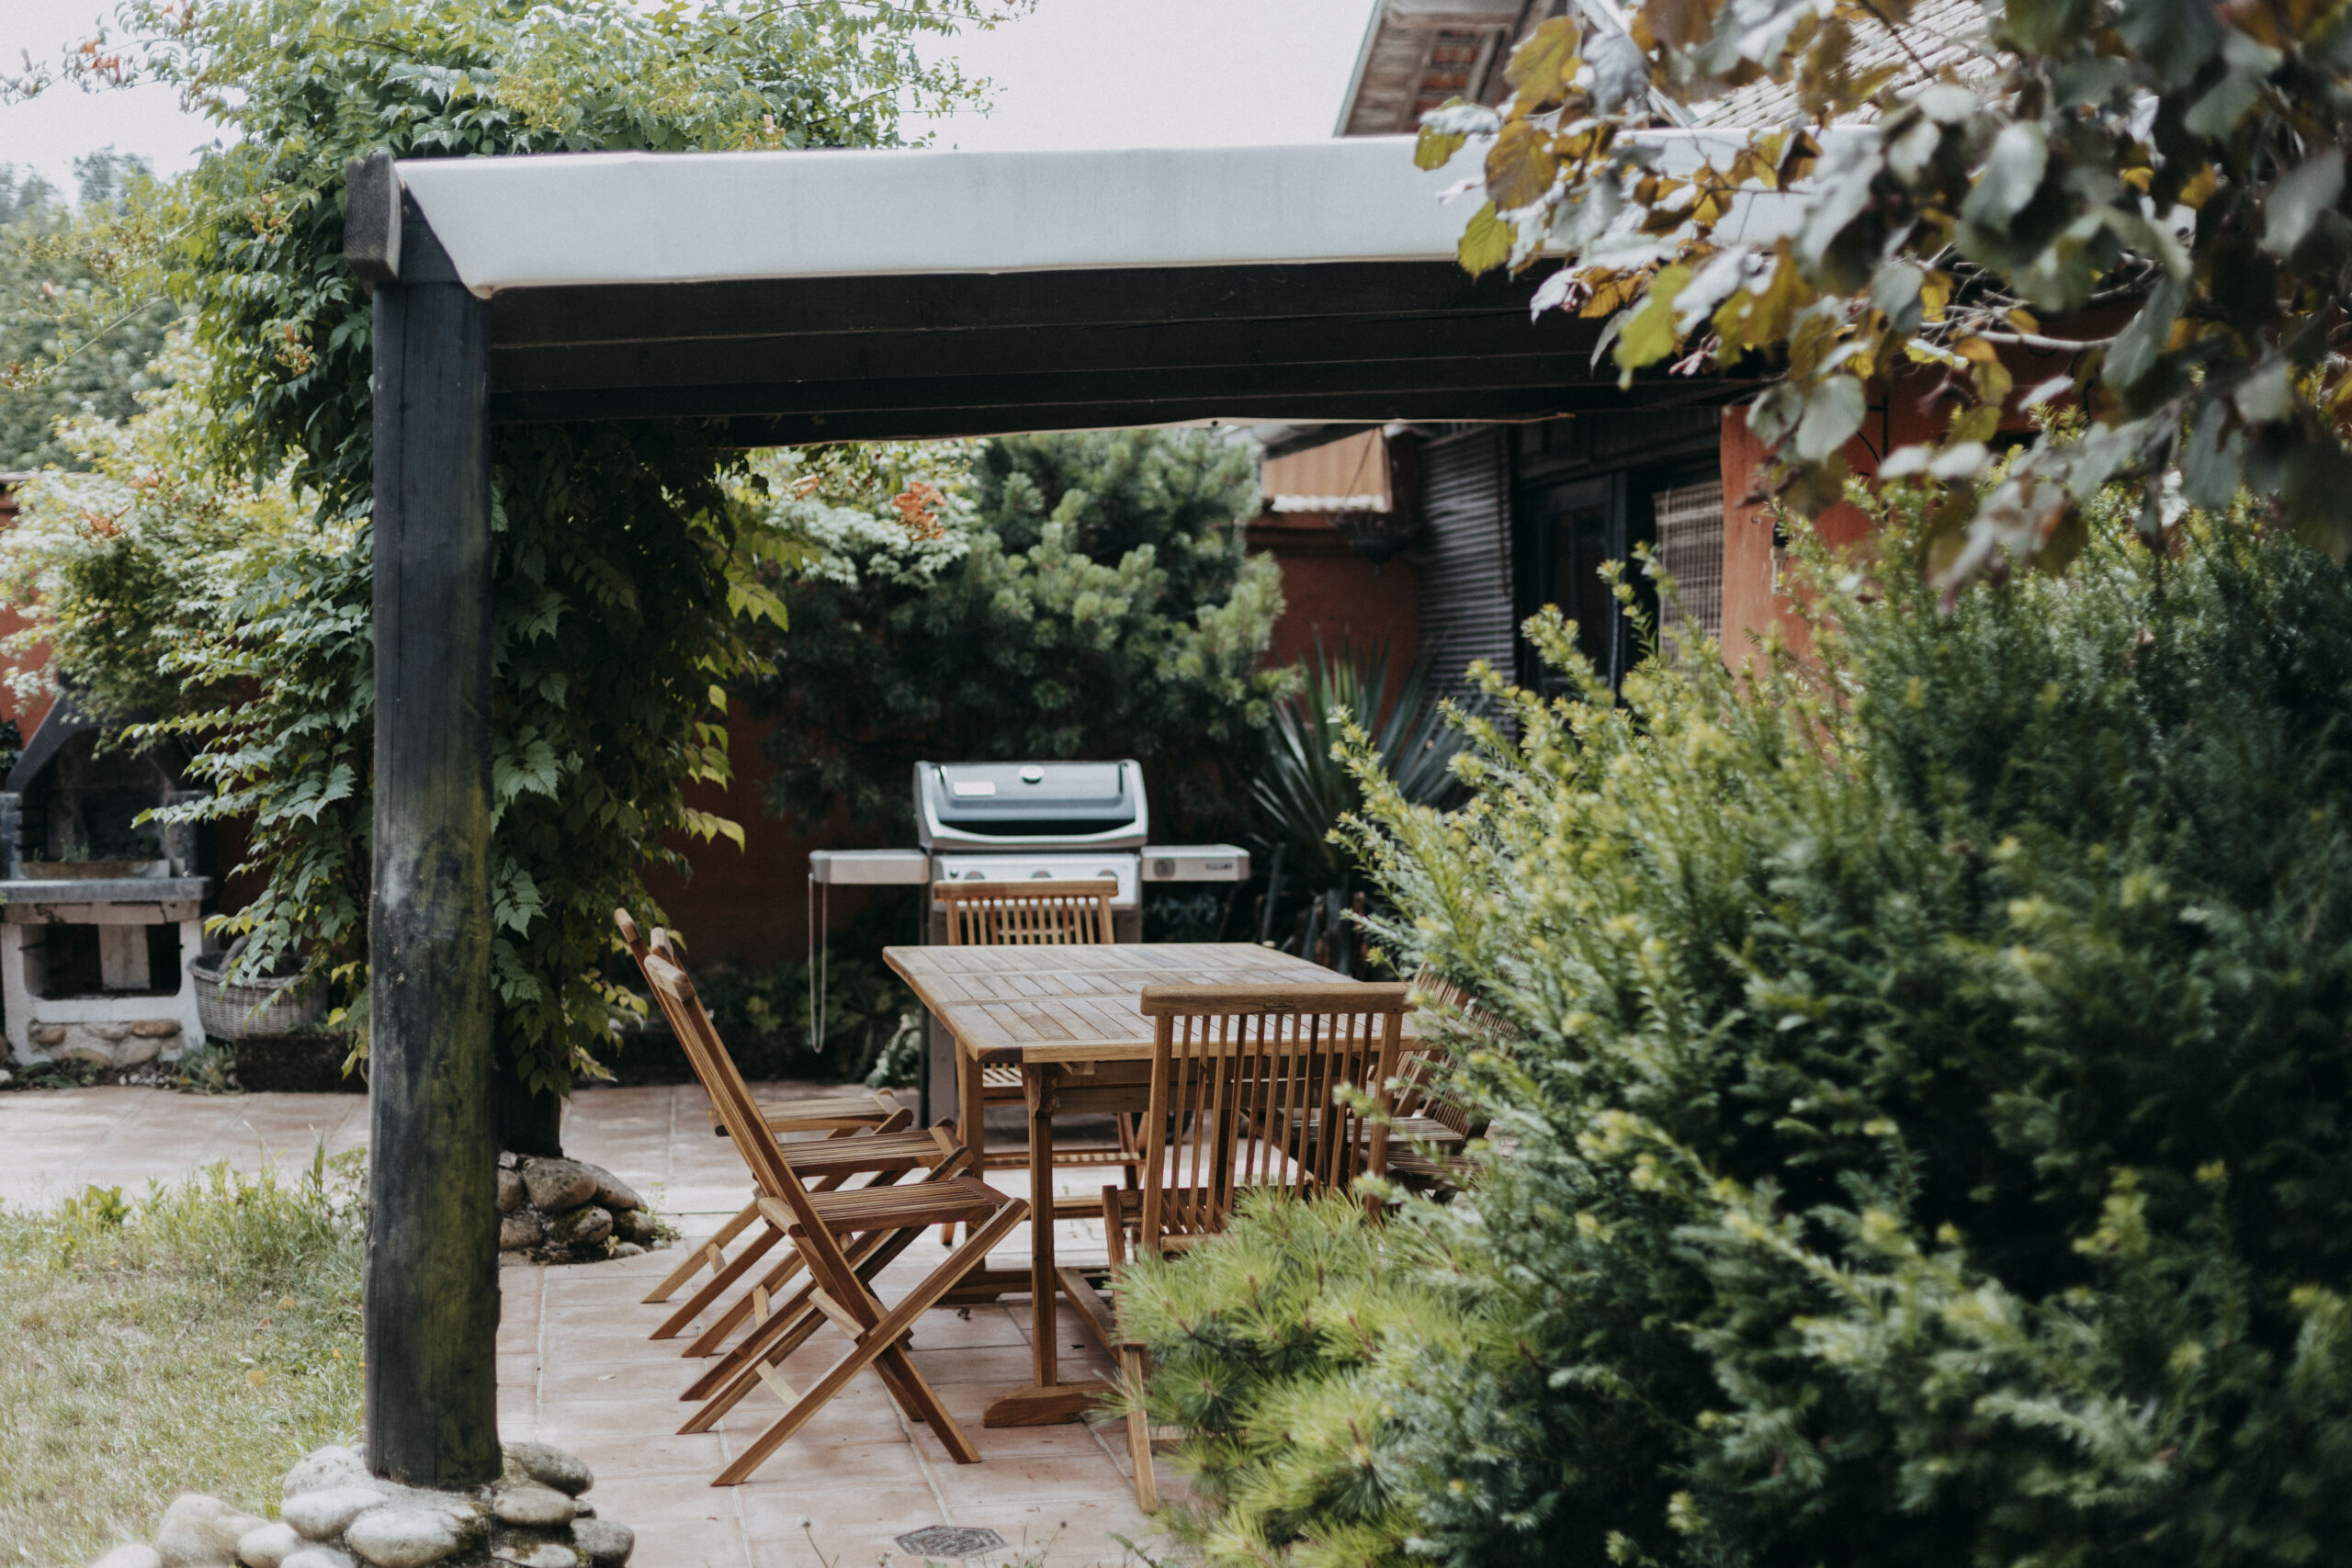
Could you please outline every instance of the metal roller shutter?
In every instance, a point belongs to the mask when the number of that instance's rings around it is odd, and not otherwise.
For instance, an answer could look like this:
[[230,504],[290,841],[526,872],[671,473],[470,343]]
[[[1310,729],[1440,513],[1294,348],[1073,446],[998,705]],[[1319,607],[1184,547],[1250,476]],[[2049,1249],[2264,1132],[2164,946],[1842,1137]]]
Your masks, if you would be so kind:
[[1475,691],[1464,674],[1470,662],[1482,658],[1508,676],[1513,672],[1515,643],[1505,431],[1488,426],[1430,442],[1423,460],[1424,510],[1429,530],[1419,578],[1419,641],[1431,661],[1433,685],[1440,695],[1465,698]]

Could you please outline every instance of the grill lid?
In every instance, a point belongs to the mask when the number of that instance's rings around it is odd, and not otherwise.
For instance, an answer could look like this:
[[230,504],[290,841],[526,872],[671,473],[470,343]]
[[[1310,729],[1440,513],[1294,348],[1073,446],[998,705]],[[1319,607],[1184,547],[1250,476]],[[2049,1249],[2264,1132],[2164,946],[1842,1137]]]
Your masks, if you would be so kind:
[[1144,842],[1148,830],[1148,808],[1138,763],[1124,761],[916,763],[914,779],[921,841],[925,850],[943,844],[1024,849],[1052,846],[1136,847]]

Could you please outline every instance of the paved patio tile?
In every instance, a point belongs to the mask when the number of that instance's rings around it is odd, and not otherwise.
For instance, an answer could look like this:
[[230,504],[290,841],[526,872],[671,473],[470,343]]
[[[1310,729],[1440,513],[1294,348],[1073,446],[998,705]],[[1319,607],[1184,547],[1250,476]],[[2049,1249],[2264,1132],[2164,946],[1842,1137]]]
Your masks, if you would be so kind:
[[[708,1435],[676,1433],[695,1408],[675,1397],[707,1364],[678,1354],[684,1342],[644,1338],[674,1307],[640,1299],[682,1257],[673,1247],[621,1262],[573,1268],[502,1266],[497,1403],[503,1437],[553,1441],[577,1450],[599,1477],[591,1497],[600,1514],[639,1532],[638,1562],[658,1568],[867,1568],[886,1551],[907,1562],[897,1536],[943,1523],[997,1529],[1008,1548],[968,1563],[1001,1568],[1046,1548],[1046,1568],[1137,1563],[1114,1537],[1159,1543],[1159,1532],[1134,1508],[1120,1425],[985,1429],[979,1416],[989,1399],[1028,1378],[1028,1302],[927,1314],[913,1331],[916,1363],[984,1458],[978,1466],[955,1465],[933,1433],[902,1417],[876,1376],[863,1372],[740,1488],[712,1488],[711,1477],[776,1419],[784,1407],[768,1389],[755,1390]],[[322,1138],[330,1153],[366,1145],[365,1096],[262,1095],[203,1098],[134,1088],[0,1094],[0,1201],[45,1206],[93,1184],[138,1187],[224,1159],[234,1168],[300,1171]],[[695,1240],[707,1235],[749,1200],[750,1185],[729,1145],[710,1134],[702,1094],[691,1086],[582,1090],[566,1108],[566,1150],[612,1169]],[[877,1292],[892,1301],[934,1269],[946,1253],[927,1236],[878,1278]],[[784,1375],[803,1388],[842,1355],[846,1342],[828,1327],[786,1362]],[[1107,1366],[1066,1309],[1059,1321],[1065,1377],[1104,1375]],[[1063,1262],[1100,1261],[1100,1228],[1067,1220],[1056,1225]],[[1026,1267],[1025,1226],[990,1255],[996,1267]],[[1057,1190],[1084,1193],[1101,1185],[1094,1172],[1057,1173]],[[1026,1194],[1025,1172],[993,1171],[989,1179],[1009,1192]],[[1163,1495],[1183,1491],[1163,1458],[1158,1472]],[[787,1099],[806,1086],[761,1086],[762,1099]],[[797,1525],[810,1518],[817,1548]]]

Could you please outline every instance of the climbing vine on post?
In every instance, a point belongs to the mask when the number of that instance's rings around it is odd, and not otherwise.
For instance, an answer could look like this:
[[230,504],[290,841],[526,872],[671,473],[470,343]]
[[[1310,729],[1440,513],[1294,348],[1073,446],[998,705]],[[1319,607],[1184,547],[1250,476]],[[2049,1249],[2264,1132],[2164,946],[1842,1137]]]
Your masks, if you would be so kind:
[[[2007,0],[1958,28],[1907,28],[1917,0],[1649,0],[1631,14],[1596,3],[1544,23],[1514,51],[1499,111],[1456,102],[1425,116],[1417,159],[1433,168],[1475,144],[1487,197],[1460,241],[1465,268],[1525,270],[1566,252],[1533,303],[1609,319],[1603,344],[1624,379],[1665,364],[1685,374],[1764,355],[1784,370],[1748,412],[1785,501],[1814,513],[1842,494],[1844,442],[1861,426],[1867,381],[1911,365],[1933,367],[1949,420],[1937,440],[1893,454],[1883,474],[1914,474],[1939,491],[1933,562],[1955,584],[2006,557],[2061,567],[2082,544],[2082,508],[2109,479],[2144,479],[2143,536],[2159,537],[2166,491],[2214,509],[2245,491],[2341,560],[2352,547],[2346,299],[2352,299],[2352,211],[2346,205],[2346,147],[2352,144],[2352,7],[2339,0]],[[2047,435],[1996,472],[1988,442],[2017,389],[2000,356],[2007,345],[2073,351],[2073,374],[2022,391],[2024,402],[2078,396],[2090,421],[2080,439]],[[1803,115],[1751,129],[1675,131],[1686,107],[1765,78],[1786,84]],[[1769,243],[1738,238],[1765,202],[1792,207]]]

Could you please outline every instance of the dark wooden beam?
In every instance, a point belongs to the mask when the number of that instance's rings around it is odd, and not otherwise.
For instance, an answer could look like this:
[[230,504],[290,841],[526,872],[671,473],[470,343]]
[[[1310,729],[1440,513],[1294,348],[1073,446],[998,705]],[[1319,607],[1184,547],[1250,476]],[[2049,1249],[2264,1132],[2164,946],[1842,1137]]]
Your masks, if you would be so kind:
[[1541,389],[1577,406],[1626,407],[1632,400],[1613,384],[1592,378],[1584,354],[1522,358],[1497,356],[1394,363],[1243,366],[963,377],[906,376],[863,379],[494,393],[492,417],[503,423],[785,414],[991,410],[1091,404],[1107,408],[1139,401],[1232,402],[1347,397],[1370,406],[1437,405],[1456,395]]
[[421,222],[407,236],[398,283],[380,283],[374,297],[374,596],[376,706],[373,895],[370,916],[370,1211],[364,1305],[368,1461],[374,1472],[405,1483],[448,1488],[485,1483],[500,1472],[494,1348],[499,1310],[491,1081],[492,1013],[490,878],[491,673],[488,312],[450,273]]
[[711,420],[703,429],[717,444],[747,447],[826,444],[847,441],[947,438],[1043,431],[1082,430],[1210,421],[1232,423],[1428,423],[1458,421],[1524,422],[1595,410],[1634,412],[1645,406],[1694,406],[1730,400],[1748,389],[1723,383],[1639,384],[1628,394],[1611,386],[1379,395],[1353,393],[1261,399],[1245,396],[967,409],[815,412]]
[[948,274],[545,288],[502,292],[492,301],[493,340],[499,347],[797,334],[1116,324],[1522,311],[1538,278],[1470,277],[1451,261],[1120,268],[998,274]]
[[492,386],[496,393],[609,388],[635,388],[1023,374],[1340,365],[1472,358],[1525,359],[1579,355],[1587,366],[1603,323],[1552,313],[1532,322],[1521,310],[1479,315],[1161,323],[1064,328],[987,328],[954,331],[788,335],[492,349]]

